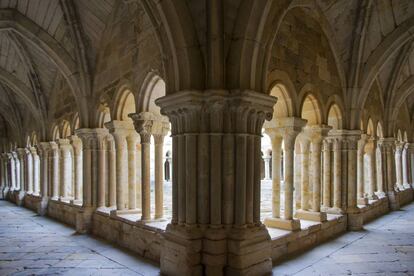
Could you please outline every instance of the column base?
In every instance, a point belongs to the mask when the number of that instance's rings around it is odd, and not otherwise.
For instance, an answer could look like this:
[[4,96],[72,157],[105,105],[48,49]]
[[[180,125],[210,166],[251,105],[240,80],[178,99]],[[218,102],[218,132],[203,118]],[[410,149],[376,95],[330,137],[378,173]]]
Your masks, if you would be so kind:
[[42,197],[37,203],[37,213],[41,216],[45,216],[47,213],[48,201],[49,201],[48,197]]
[[403,183],[403,188],[406,189],[411,189],[411,185],[407,183],[405,183],[404,185]]
[[191,227],[181,226],[170,224],[169,223],[164,234],[164,241],[160,258],[160,264],[161,274],[166,275],[203,275],[203,267],[201,263],[202,256],[201,252],[203,244],[202,241],[202,234],[199,228]]
[[387,195],[383,192],[377,192],[376,194],[378,198],[383,198]]
[[82,207],[76,214],[76,232],[80,234],[85,234],[90,232],[90,230],[92,223],[92,216],[95,209],[96,208],[90,207]]
[[272,270],[271,249],[271,239],[266,228],[263,225],[250,228],[233,228],[229,234],[227,245],[228,253],[227,266],[225,270],[225,275],[270,275]]
[[324,212],[319,212],[304,210],[297,210],[295,214],[295,216],[296,218],[306,220],[318,222],[323,222],[327,220],[327,214]]
[[300,220],[296,220],[294,219],[288,220],[281,218],[265,218],[264,223],[267,227],[273,228],[284,229],[282,230],[296,231],[301,229]]
[[72,199],[67,197],[62,197],[58,198],[58,201],[61,202],[66,203],[70,203]]
[[83,201],[78,199],[71,199],[69,203],[73,205],[77,205],[81,206]]
[[360,205],[368,205],[369,203],[369,202],[368,198],[364,198],[366,197],[362,198],[358,198],[357,200],[357,204]]
[[353,231],[358,231],[363,229],[363,217],[358,208],[351,208],[353,209],[348,209],[347,212],[348,217],[347,218],[348,226],[348,230]]
[[397,192],[391,191],[393,192],[388,192],[387,195],[388,196],[390,209],[393,211],[399,210],[400,208],[400,203],[399,196]]
[[138,209],[125,209],[123,210],[110,210],[110,215],[112,216],[127,215],[134,214],[138,214],[142,212]]
[[368,198],[368,200],[378,200],[378,196],[374,194],[373,195],[369,195]]
[[24,202],[24,197],[26,196],[26,192],[24,191],[18,191],[16,195],[16,204],[19,206],[23,206]]
[[331,207],[333,208],[328,208],[325,212],[329,214],[342,215],[345,213],[344,210],[340,209],[342,208],[335,207]]

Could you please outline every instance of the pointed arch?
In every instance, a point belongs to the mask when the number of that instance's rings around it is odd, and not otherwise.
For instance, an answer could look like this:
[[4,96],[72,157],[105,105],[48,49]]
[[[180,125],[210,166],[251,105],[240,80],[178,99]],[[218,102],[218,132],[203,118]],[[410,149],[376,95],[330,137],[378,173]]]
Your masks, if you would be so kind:
[[321,109],[320,104],[316,97],[311,93],[307,93],[305,97],[303,97],[300,110],[301,110],[301,118],[307,120],[307,125],[321,125],[323,121],[322,120]]
[[327,121],[328,125],[332,127],[332,129],[343,129],[343,118],[342,114],[343,114],[340,108],[336,103],[332,103],[329,109],[327,117]]

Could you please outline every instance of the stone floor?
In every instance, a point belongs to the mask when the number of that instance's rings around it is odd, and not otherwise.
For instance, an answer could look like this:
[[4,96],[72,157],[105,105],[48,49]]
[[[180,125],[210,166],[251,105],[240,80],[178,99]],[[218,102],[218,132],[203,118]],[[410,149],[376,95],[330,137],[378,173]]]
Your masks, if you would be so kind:
[[[73,229],[47,218],[40,217],[31,211],[14,205],[8,202],[0,201],[0,275],[49,275],[53,274],[66,275],[159,275],[159,269],[157,265],[135,255],[127,253],[123,249],[119,249],[104,241],[83,235],[75,235]],[[401,211],[391,213],[365,226],[365,231],[357,232],[350,232],[330,242],[326,243],[295,258],[277,265],[272,272],[276,275],[414,275],[414,204],[403,207]]]
[[135,255],[127,253],[122,249],[117,248],[107,242],[85,235],[75,235],[73,229],[48,218],[38,216],[33,212],[27,209],[18,207],[6,201],[0,201],[0,275],[87,275],[159,275],[159,269],[157,265]]
[[414,275],[414,203],[401,208],[401,211],[392,212],[364,226],[365,230],[358,232],[349,232],[334,240],[319,246],[301,255],[277,265],[273,270],[273,274],[278,275],[303,275],[307,276],[312,275]]

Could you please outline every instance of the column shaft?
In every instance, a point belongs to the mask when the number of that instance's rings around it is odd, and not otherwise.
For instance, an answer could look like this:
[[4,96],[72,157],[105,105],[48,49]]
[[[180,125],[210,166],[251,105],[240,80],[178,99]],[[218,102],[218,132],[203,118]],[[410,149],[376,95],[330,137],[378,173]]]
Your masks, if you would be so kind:
[[162,218],[163,216],[163,184],[164,180],[163,173],[163,152],[164,140],[164,136],[160,135],[154,135],[155,145],[155,201],[155,218]]
[[317,140],[311,142],[311,172],[313,192],[313,198],[312,211],[319,212],[320,212],[321,198],[321,141]]
[[326,209],[331,207],[331,202],[330,204],[331,198],[331,155],[330,142],[326,140],[325,140],[323,144],[323,205]]
[[282,141],[281,137],[275,136],[271,136],[272,150],[272,218],[280,218],[280,179],[281,181],[280,175],[281,167],[280,169],[281,159],[281,145]]
[[341,187],[341,179],[342,175],[341,168],[341,144],[342,142],[338,140],[335,140],[333,146],[333,159],[334,165],[333,170],[334,170],[333,174],[334,190],[333,197],[334,195],[333,202],[333,207],[339,209],[341,209],[342,206],[341,201],[341,196],[342,198],[341,192],[342,188]]
[[145,221],[150,220],[151,217],[150,198],[151,191],[150,190],[150,139],[151,135],[147,134],[141,134],[141,140],[142,160],[141,162],[142,170],[142,215],[141,220]]

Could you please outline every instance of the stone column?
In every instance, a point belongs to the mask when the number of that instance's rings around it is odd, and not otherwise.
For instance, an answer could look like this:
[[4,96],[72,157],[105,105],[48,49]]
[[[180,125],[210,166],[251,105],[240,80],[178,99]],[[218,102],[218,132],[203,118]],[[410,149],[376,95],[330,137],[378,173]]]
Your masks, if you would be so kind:
[[132,130],[130,134],[127,136],[128,156],[128,208],[131,210],[136,210],[137,208],[137,204],[136,195],[137,191],[136,166],[137,163],[136,158],[136,145],[138,140],[138,136],[135,131],[136,130]]
[[106,197],[107,175],[107,158],[106,160],[107,152],[107,139],[106,141],[107,136],[103,136],[99,141],[97,152],[98,174],[97,190],[96,201],[96,207],[101,209],[105,209],[106,207]]
[[[271,218],[265,220],[265,224],[270,227],[275,227],[290,230],[300,230],[300,220],[293,220],[293,208],[294,204],[293,199],[294,185],[293,181],[294,167],[294,153],[296,137],[306,123],[306,121],[299,118],[289,117],[291,118],[282,118],[277,120],[276,127],[272,129],[275,134],[279,134],[279,137],[282,137],[284,142],[284,157],[283,161],[284,165],[284,193],[285,197],[284,208],[284,215],[283,219]],[[279,154],[278,157],[274,157],[274,162],[280,163],[280,146],[275,153]],[[275,176],[278,178],[278,173],[280,172],[280,168],[272,168],[278,171]],[[277,141],[277,137],[272,137],[272,145],[274,140]],[[275,195],[279,200],[280,194],[279,192]]]
[[264,161],[264,170],[265,174],[264,178],[265,180],[269,180],[271,179],[270,176],[270,163],[271,157],[266,155],[263,159]]
[[71,143],[73,150],[73,158],[74,178],[73,176],[74,182],[73,180],[74,188],[74,198],[72,202],[74,204],[81,204],[82,202],[82,194],[83,172],[83,164],[82,145],[82,141],[78,136],[74,135],[73,134],[70,138]]
[[412,187],[411,186],[409,183],[409,179],[408,162],[408,157],[407,159],[408,151],[408,143],[406,143],[403,145],[402,156],[402,171],[403,187],[404,189],[408,189]]
[[324,139],[323,144],[323,196],[323,208],[326,212],[329,208],[333,207],[331,205],[331,145],[330,141]]
[[13,156],[15,165],[15,183],[14,190],[18,192],[23,189],[22,185],[21,178],[22,165],[24,165],[24,163],[22,164],[17,152],[17,148],[15,152],[13,152]]
[[321,147],[323,138],[325,137],[330,129],[330,126],[321,125],[323,126],[309,126],[305,127],[304,131],[304,135],[310,140],[310,146],[311,150],[310,163],[311,168],[309,171],[309,180],[311,181],[313,190],[312,197],[312,206],[310,211],[302,210],[297,211],[296,216],[297,218],[302,219],[316,221],[326,221],[326,213],[320,211],[321,205]]
[[399,198],[397,194],[398,189],[395,185],[395,174],[396,166],[395,155],[394,151],[395,145],[395,138],[390,137],[388,138],[383,138],[380,140],[384,153],[384,157],[383,161],[384,165],[384,181],[386,189],[386,193],[389,200],[390,208],[393,210],[398,210],[400,207]]
[[378,198],[375,194],[377,182],[376,167],[376,160],[375,156],[376,144],[375,138],[370,138],[366,147],[366,152],[368,157],[369,163],[368,169],[369,173],[368,183],[369,183],[368,195],[368,199],[373,200],[379,199]]
[[72,148],[69,139],[59,139],[58,142],[60,149],[59,155],[60,159],[60,179],[59,183],[60,183],[59,191],[60,189],[59,198],[62,201],[69,202],[70,198],[69,199],[70,192],[72,188],[72,166],[73,162],[71,154]]
[[368,203],[368,198],[366,197],[365,190],[365,182],[366,178],[364,174],[364,164],[365,146],[367,141],[367,137],[364,133],[363,135],[362,133],[361,138],[358,142],[357,159],[357,190],[358,204],[363,205],[367,205]]
[[327,138],[331,142],[332,150],[332,156],[331,161],[333,164],[331,168],[332,177],[333,185],[330,186],[333,187],[333,199],[332,201],[333,207],[327,210],[328,213],[338,214],[342,214],[346,212],[347,196],[347,190],[346,185],[342,185],[347,183],[347,157],[348,153],[346,149],[346,137],[348,134],[348,130],[338,130],[334,129],[329,131],[329,135]]
[[410,143],[408,147],[409,147],[409,151],[410,165],[411,182],[411,185],[413,189],[414,187],[414,143]]
[[108,147],[107,145],[108,150],[109,160],[109,177],[108,201],[109,209],[114,210],[116,210],[116,199],[117,195],[116,191],[117,187],[116,176],[116,155],[115,142],[113,137],[111,136],[112,137],[108,137]]
[[10,167],[12,184],[11,186],[11,190],[12,192],[20,189],[20,162],[18,159],[17,154],[14,150],[12,153],[11,151],[11,165]]
[[7,174],[7,166],[8,158],[6,153],[1,153],[0,156],[0,174],[1,180],[0,178],[1,183],[0,188],[0,199],[5,199],[9,189],[8,187]]
[[102,165],[102,158],[99,162],[99,152],[105,149],[106,138],[109,134],[108,129],[98,128],[93,129],[87,128],[84,128],[75,130],[75,134],[82,140],[83,162],[83,186],[82,197],[83,195],[82,207],[76,215],[76,230],[80,233],[85,233],[89,231],[91,224],[93,211],[97,208],[97,200],[98,182],[102,182],[102,178],[105,173],[104,168]]
[[40,161],[38,153],[36,148],[34,147],[30,147],[30,151],[32,156],[33,162],[33,195],[38,196],[40,195]]
[[341,147],[342,141],[339,139],[335,139],[333,142],[333,165],[334,163],[333,170],[333,186],[334,190],[333,197],[333,211],[338,213],[342,213],[342,204],[341,199],[342,195],[342,183],[341,178],[342,174],[341,169]]
[[59,196],[59,190],[60,184],[59,179],[60,181],[59,174],[60,170],[59,165],[59,151],[58,144],[55,142],[50,142],[51,152],[50,150],[51,158],[51,167],[52,175],[51,179],[52,193],[52,200],[58,200]]
[[25,179],[27,190],[27,194],[33,194],[33,187],[34,189],[33,180],[33,157],[29,148],[26,148],[25,151],[25,161],[26,165],[25,170],[26,168],[25,175]]
[[383,170],[384,164],[383,166],[384,161],[383,156],[383,151],[382,146],[380,140],[379,140],[377,144],[377,146],[375,150],[376,168],[377,178],[377,194],[380,198],[385,196],[384,189],[384,182],[385,184],[384,178],[384,174]]
[[163,156],[164,138],[167,134],[169,130],[169,124],[166,122],[164,122],[160,132],[153,134],[155,146],[155,161],[154,159],[155,165],[155,219],[163,218],[163,209],[164,205],[163,194],[163,187],[164,181],[163,170],[164,164],[163,160],[164,160]]
[[128,208],[129,191],[128,190],[128,151],[127,136],[134,130],[132,122],[126,121],[118,121],[114,120],[104,125],[107,127],[114,138],[116,151],[116,181],[117,179],[116,199],[117,211],[114,211],[113,214],[121,214],[126,212]]
[[260,145],[261,131],[265,118],[270,119],[275,99],[264,94],[250,91],[242,91],[212,90],[208,91],[183,91],[158,99],[162,114],[167,115],[172,125],[173,149],[173,187],[177,185],[178,201],[173,206],[173,214],[178,206],[178,221],[173,221],[167,227],[161,255],[161,272],[165,274],[180,275],[225,273],[229,275],[240,275],[249,273],[260,275],[271,273],[270,238],[266,229],[260,222]]
[[[280,169],[281,150],[282,138],[276,130],[272,128],[265,129],[265,131],[271,139],[272,151],[272,218],[277,219],[275,218],[280,218],[280,175],[281,167]],[[266,219],[265,222],[266,226],[271,226]]]
[[50,180],[49,175],[49,156],[51,148],[50,143],[48,142],[41,142],[40,145],[40,162],[41,160],[40,169],[41,167],[40,174],[40,194],[42,199],[38,208],[38,213],[41,215],[45,215],[47,210],[48,201],[48,197],[50,196],[48,193]]
[[136,131],[140,134],[141,152],[141,175],[142,179],[141,194],[142,197],[141,202],[142,213],[141,220],[143,222],[149,221],[151,218],[151,210],[150,197],[151,193],[150,186],[150,149],[151,137],[154,123],[155,119],[153,114],[148,112],[137,114],[130,114],[130,117],[133,119]]
[[396,181],[396,185],[399,190],[404,190],[403,181],[403,168],[402,157],[403,143],[399,142],[396,142],[395,151],[395,163]]

